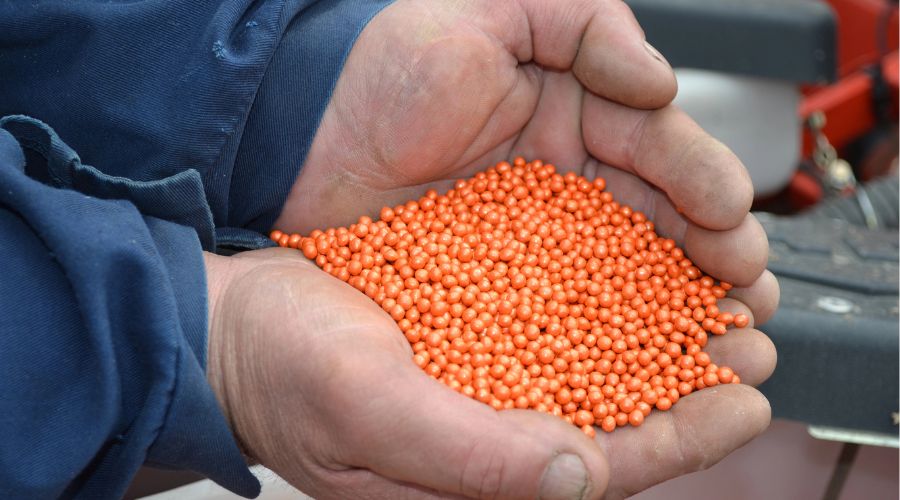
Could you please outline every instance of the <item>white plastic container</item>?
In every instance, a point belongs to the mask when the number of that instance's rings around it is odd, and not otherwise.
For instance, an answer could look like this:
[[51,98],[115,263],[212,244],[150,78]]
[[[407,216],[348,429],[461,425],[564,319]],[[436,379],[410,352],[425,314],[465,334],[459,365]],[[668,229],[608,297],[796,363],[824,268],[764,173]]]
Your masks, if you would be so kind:
[[708,132],[731,148],[746,166],[751,176],[757,197],[776,193],[787,184],[798,164],[800,155],[802,125],[797,113],[801,96],[796,83],[732,75],[707,71],[681,68],[676,70],[679,88],[675,103],[684,110]]

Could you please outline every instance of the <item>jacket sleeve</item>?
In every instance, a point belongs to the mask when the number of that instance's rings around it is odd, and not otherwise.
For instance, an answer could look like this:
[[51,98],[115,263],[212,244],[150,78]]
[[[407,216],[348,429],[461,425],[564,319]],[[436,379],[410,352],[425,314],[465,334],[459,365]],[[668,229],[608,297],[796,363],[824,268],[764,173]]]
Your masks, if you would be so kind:
[[390,0],[155,0],[133,1],[43,0],[35,2],[0,2],[0,115],[25,114],[47,122],[91,165],[106,174],[144,181],[165,178],[190,169],[199,172],[222,244],[248,234],[226,228],[266,232],[277,217],[304,160],[343,64],[360,31]]
[[97,1],[43,0],[35,2],[0,2],[0,115],[29,115],[48,123],[84,158],[84,163],[42,122],[18,116],[3,118],[0,140],[0,498],[86,497],[119,497],[141,462],[201,472],[240,495],[254,496],[260,488],[242,460],[205,379],[206,301],[201,249],[256,248],[270,243],[262,234],[276,218],[302,164],[344,62],[360,30],[390,0],[195,0]]
[[212,219],[198,174],[192,170],[154,181],[138,181],[106,175],[84,164],[45,124],[17,115],[0,119],[0,444],[0,498],[120,498],[139,466],[145,462],[200,472],[240,495],[256,496],[260,486],[246,466],[205,377],[207,312],[205,275],[201,247],[213,245]]

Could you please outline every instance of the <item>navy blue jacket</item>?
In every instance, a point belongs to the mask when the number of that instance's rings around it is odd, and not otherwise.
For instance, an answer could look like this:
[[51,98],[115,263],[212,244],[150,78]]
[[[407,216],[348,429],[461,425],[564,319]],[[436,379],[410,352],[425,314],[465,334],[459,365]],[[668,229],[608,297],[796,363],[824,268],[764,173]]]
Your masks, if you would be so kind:
[[389,0],[201,1],[150,0],[137,2],[64,1],[0,2],[0,221],[0,498],[121,497],[137,469],[145,463],[200,472],[240,495],[256,496],[260,486],[247,468],[206,379],[207,296],[202,250],[261,247],[298,173],[344,61],[361,29]]

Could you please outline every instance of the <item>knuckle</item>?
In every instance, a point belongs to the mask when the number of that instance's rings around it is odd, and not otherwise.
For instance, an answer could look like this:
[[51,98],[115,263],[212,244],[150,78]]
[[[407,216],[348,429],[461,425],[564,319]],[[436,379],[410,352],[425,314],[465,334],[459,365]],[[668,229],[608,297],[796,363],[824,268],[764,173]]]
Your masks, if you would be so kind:
[[486,442],[477,442],[471,449],[465,462],[462,473],[460,490],[467,496],[482,499],[495,499],[502,495],[506,472],[506,460],[504,455],[498,447],[492,443]]

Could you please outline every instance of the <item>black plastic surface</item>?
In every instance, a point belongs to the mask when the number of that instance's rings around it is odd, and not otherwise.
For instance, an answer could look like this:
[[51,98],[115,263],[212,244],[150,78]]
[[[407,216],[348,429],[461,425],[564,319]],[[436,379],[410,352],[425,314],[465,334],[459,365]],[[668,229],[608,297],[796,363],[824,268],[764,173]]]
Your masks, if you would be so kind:
[[836,79],[836,18],[828,5],[817,0],[625,0],[646,32],[648,41],[660,51],[674,67],[694,68],[805,83],[825,83]]
[[898,428],[893,422],[892,413],[898,411],[898,353],[900,334],[898,316],[898,232],[894,230],[870,230],[827,219],[785,218],[757,213],[770,238],[769,269],[777,275],[781,288],[781,305],[772,320],[760,328],[771,337],[778,350],[778,365],[772,377],[759,388],[771,401],[774,416],[799,420],[811,424],[897,435]]

